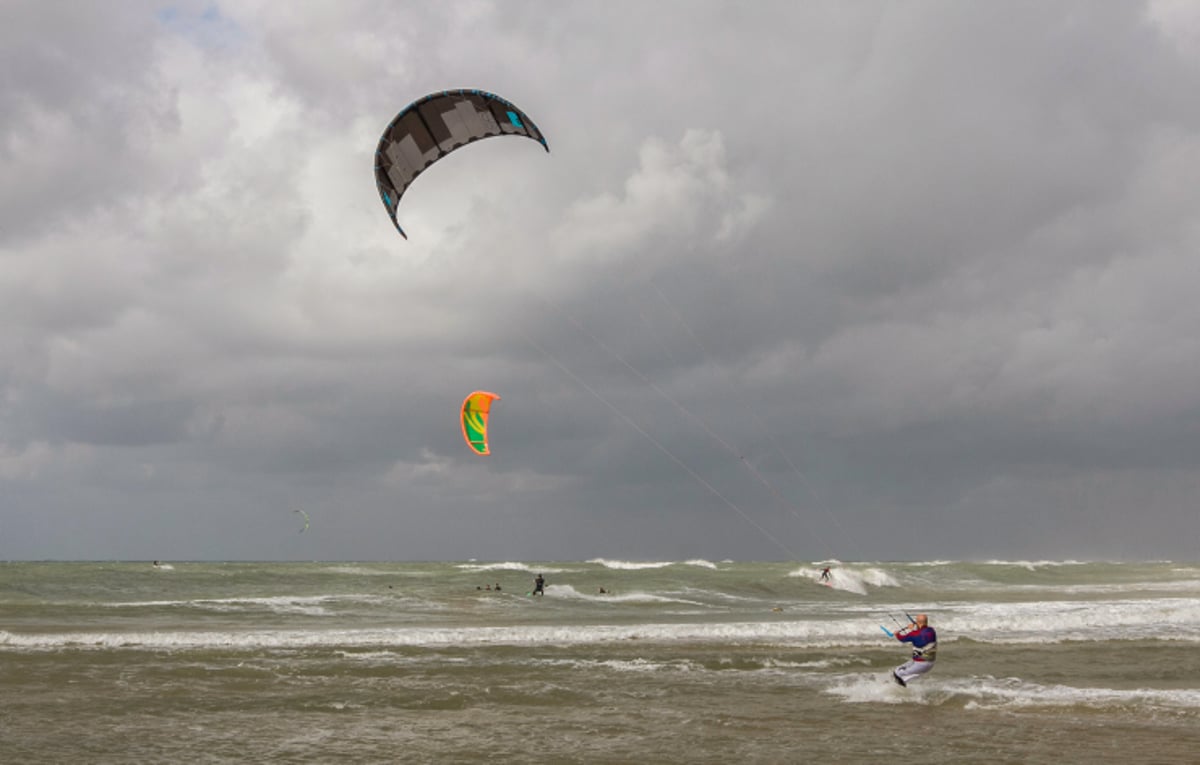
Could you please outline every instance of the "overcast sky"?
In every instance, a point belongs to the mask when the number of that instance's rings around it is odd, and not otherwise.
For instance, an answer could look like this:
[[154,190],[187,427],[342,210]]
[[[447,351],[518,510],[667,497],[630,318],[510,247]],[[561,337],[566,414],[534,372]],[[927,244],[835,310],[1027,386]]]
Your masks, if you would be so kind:
[[[1200,520],[1200,8],[1188,2],[479,2],[4,2],[0,38],[0,559],[882,559],[1199,558]],[[413,183],[398,211],[409,241],[397,235],[375,190],[372,155],[384,126],[411,100],[457,86],[490,90],[520,105],[545,133],[551,153],[525,138],[486,139],[444,159]],[[474,456],[462,442],[457,409],[473,389],[496,391],[490,457]]]

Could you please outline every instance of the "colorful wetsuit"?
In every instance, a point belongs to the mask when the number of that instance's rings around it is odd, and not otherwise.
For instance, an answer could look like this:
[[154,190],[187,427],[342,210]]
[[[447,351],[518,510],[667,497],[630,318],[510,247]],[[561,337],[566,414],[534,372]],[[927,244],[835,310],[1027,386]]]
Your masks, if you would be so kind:
[[912,659],[894,670],[893,675],[899,684],[906,685],[910,680],[931,670],[936,659],[937,643],[936,631],[931,627],[927,626],[907,633],[902,631],[895,634],[898,641],[910,643],[912,647]]

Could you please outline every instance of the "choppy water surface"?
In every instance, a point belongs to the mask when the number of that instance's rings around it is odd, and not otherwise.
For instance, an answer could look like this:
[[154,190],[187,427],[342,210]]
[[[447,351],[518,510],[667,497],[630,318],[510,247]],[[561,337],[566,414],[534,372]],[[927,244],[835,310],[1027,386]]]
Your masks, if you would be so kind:
[[[815,584],[821,564],[593,560],[585,562],[289,563],[0,563],[0,761],[551,762],[871,762],[898,757],[939,757],[942,762],[1062,763],[1116,755],[1128,762],[1200,762],[1200,563],[956,562],[834,564],[834,587]],[[906,656],[879,628],[920,610],[940,632],[939,664],[907,691],[887,682],[888,671]],[[548,580],[545,598],[527,596],[538,571]]]

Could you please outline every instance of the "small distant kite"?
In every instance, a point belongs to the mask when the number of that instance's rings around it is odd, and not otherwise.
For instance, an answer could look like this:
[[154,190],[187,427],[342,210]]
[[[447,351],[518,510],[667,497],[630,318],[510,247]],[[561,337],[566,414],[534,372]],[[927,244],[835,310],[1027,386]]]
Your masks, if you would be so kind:
[[[520,108],[497,95],[476,89],[444,90],[425,96],[406,107],[389,123],[380,140],[375,155],[375,174],[378,190],[390,218],[399,233],[408,238],[396,219],[400,198],[419,174],[450,153],[474,141],[496,136],[514,135],[527,137],[538,142],[549,152],[548,145],[542,133]],[[493,182],[503,183],[502,179]]]
[[468,395],[463,402],[461,412],[461,421],[463,436],[468,446],[476,453],[482,455],[490,454],[487,429],[490,411],[493,401],[500,399],[498,395],[484,391],[475,391]]
[[300,529],[298,533],[303,533],[308,530],[309,526],[309,515],[305,511],[301,510],[294,510],[294,513],[302,514],[304,522],[303,528]]

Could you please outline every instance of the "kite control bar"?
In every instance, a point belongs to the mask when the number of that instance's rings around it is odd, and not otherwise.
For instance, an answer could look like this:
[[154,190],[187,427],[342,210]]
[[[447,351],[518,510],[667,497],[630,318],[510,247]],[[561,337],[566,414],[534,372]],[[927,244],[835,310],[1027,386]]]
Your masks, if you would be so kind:
[[[896,617],[889,613],[889,617],[897,624],[901,631],[907,628],[907,626],[917,623],[916,621],[908,612],[904,612],[906,617],[909,619],[909,625],[902,625]],[[895,637],[895,633],[880,624],[881,630],[890,637]]]

